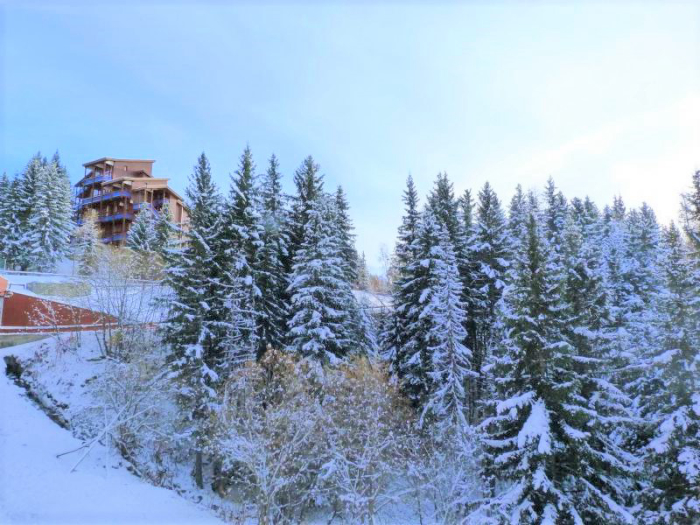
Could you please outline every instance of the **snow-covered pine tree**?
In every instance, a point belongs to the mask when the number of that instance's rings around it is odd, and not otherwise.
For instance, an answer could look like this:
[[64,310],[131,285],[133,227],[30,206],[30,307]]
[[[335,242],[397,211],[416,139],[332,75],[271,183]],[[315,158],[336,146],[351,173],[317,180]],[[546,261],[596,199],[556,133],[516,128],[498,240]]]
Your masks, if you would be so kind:
[[156,243],[155,218],[153,212],[149,209],[145,209],[139,212],[129,230],[126,243],[127,247],[137,252],[144,253],[155,253]]
[[273,154],[269,161],[269,165],[261,184],[260,214],[262,223],[261,245],[258,258],[258,267],[259,275],[258,284],[261,294],[261,314],[259,324],[259,331],[261,343],[276,349],[283,348],[286,331],[287,309],[287,300],[286,289],[288,285],[285,269],[285,259],[287,258],[289,241],[286,229],[288,215],[285,207],[281,184],[282,175],[279,171],[279,163]]
[[342,257],[342,244],[336,228],[336,209],[334,199],[326,195],[318,195],[311,203],[311,207],[306,214],[307,220],[304,231],[302,244],[296,252],[288,292],[291,297],[287,338],[289,342],[288,350],[316,363],[337,363],[355,349],[356,341],[350,313],[356,306],[350,285],[346,279],[341,261]]
[[645,203],[638,209],[631,210],[626,217],[624,264],[622,276],[626,292],[621,310],[624,316],[626,343],[629,347],[627,355],[626,369],[620,376],[620,380],[638,407],[641,401],[639,389],[640,381],[644,381],[645,371],[637,365],[646,356],[653,352],[659,345],[657,329],[659,309],[658,301],[662,292],[659,267],[661,254],[660,245],[661,232],[653,210]]
[[660,229],[654,211],[644,202],[639,210],[632,210],[627,218],[628,228],[629,233],[627,246],[628,258],[633,265],[629,270],[629,275],[628,279],[635,296],[635,300],[640,302],[634,306],[638,309],[649,308],[652,304],[660,286],[659,274],[660,240]]
[[[577,211],[571,214],[565,227],[563,253],[567,270],[564,290],[564,334],[571,347],[571,370],[578,387],[578,397],[584,410],[588,409],[586,426],[588,454],[586,468],[606,473],[598,481],[590,480],[597,490],[613,495],[615,501],[624,502],[633,491],[633,476],[637,462],[631,453],[621,446],[622,438],[635,430],[632,426],[634,419],[629,396],[615,385],[615,372],[610,333],[611,317],[605,286],[605,267],[602,250],[600,224],[592,220],[591,211],[584,208],[583,201],[572,202],[572,211],[580,204],[583,216],[577,216]],[[595,494],[588,495],[595,498]]]
[[342,187],[338,186],[335,195],[335,203],[337,211],[337,221],[338,235],[340,240],[345,277],[347,282],[354,286],[358,279],[358,266],[357,268],[358,256],[355,246],[355,236],[353,233],[354,227],[351,219],[349,215],[349,205]]
[[526,194],[524,193],[520,184],[516,186],[515,192],[510,202],[508,210],[508,230],[512,253],[516,253],[520,252],[525,243],[527,236],[527,224],[529,215],[528,200]]
[[4,172],[0,179],[0,256],[6,268],[12,269],[15,238],[15,213],[13,183]]
[[371,305],[366,298],[356,298],[351,289],[351,296],[348,301],[347,311],[349,316],[351,331],[352,343],[351,347],[355,353],[363,355],[370,355],[375,356],[379,348],[378,335],[379,330],[378,325],[378,319],[373,316],[370,309]]
[[82,223],[77,229],[75,233],[73,252],[73,259],[78,267],[78,273],[84,276],[88,276],[94,273],[97,269],[100,251],[103,247],[100,238],[97,210],[90,209],[82,216]]
[[432,191],[428,198],[428,205],[432,210],[435,217],[445,228],[449,236],[450,241],[453,245],[458,268],[466,264],[464,252],[465,247],[464,230],[460,221],[460,204],[454,195],[453,185],[449,179],[446,173],[439,173],[437,177]]
[[460,267],[460,279],[462,286],[462,302],[464,303],[467,316],[465,327],[467,331],[467,346],[472,349],[478,347],[478,336],[477,313],[483,306],[484,295],[479,289],[476,281],[477,277],[478,264],[474,255],[474,250],[476,246],[476,204],[473,199],[471,190],[467,189],[459,200],[459,214],[461,230],[461,234],[464,244],[462,263]]
[[40,182],[41,172],[43,167],[46,163],[46,159],[42,157],[40,151],[32,157],[23,171],[16,179],[18,183],[16,201],[16,207],[20,220],[23,232],[27,232],[28,226],[27,226],[30,214],[34,206],[34,199],[37,192],[37,186]]
[[462,290],[455,255],[446,228],[438,222],[432,213],[428,211],[423,220],[426,236],[437,241],[429,250],[429,258],[424,260],[427,264],[426,288],[421,292],[421,310],[419,316],[421,327],[420,359],[425,361],[421,365],[427,370],[427,392],[421,420],[433,422],[444,429],[457,429],[460,433],[466,430],[468,413],[468,388],[477,375],[472,369],[472,352],[464,345],[467,333],[464,327],[466,314],[461,300]]
[[70,183],[64,167],[60,163],[60,159],[57,152],[50,163],[38,152],[30,161],[20,176],[16,178],[11,189],[12,197],[11,206],[13,210],[14,221],[11,228],[14,232],[12,264],[26,270],[32,268],[43,270],[52,270],[56,264],[69,251],[69,239],[74,227],[72,219],[72,207]]
[[164,341],[170,348],[170,365],[180,386],[178,400],[184,419],[184,436],[191,444],[195,459],[193,474],[198,487],[203,487],[202,457],[207,444],[210,415],[218,403],[216,391],[231,364],[232,356],[227,353],[227,342],[231,337],[231,320],[226,317],[227,290],[223,285],[226,259],[222,256],[222,199],[212,179],[208,160],[203,152],[198,160],[186,191],[190,212],[190,222],[184,249],[168,253],[165,284],[172,292],[172,297],[168,298],[169,313],[163,332]]
[[156,251],[164,257],[167,250],[171,249],[174,241],[178,235],[178,229],[173,222],[172,214],[168,203],[167,202],[162,205],[156,216],[154,225],[155,233],[154,246]]
[[35,173],[32,168],[32,175],[34,179],[32,187],[34,191],[30,198],[31,203],[26,218],[24,239],[28,248],[27,257],[27,267],[45,271],[51,271],[57,260],[57,254],[53,251],[52,238],[52,230],[53,224],[51,213],[52,184],[54,179],[50,165],[43,158]]
[[460,215],[462,220],[462,228],[465,236],[468,240],[473,234],[474,214],[475,205],[471,190],[467,188],[459,200]]
[[27,244],[24,238],[25,224],[23,217],[23,192],[21,188],[22,178],[18,176],[13,178],[7,178],[6,189],[0,196],[3,203],[0,218],[2,222],[0,244],[0,255],[5,261],[6,269],[17,269],[21,267],[26,256]]
[[134,264],[135,262],[134,275],[140,279],[151,279],[158,276],[162,262],[159,259],[161,254],[157,246],[157,234],[155,228],[155,221],[154,212],[149,207],[140,211],[137,215],[129,230],[126,243],[127,247],[134,251],[135,255]]
[[489,351],[497,337],[496,330],[498,307],[506,283],[509,264],[509,239],[506,220],[498,198],[488,181],[479,193],[473,240],[469,251],[474,267],[472,274],[472,296],[478,298],[471,313],[474,318],[476,333],[473,339],[473,369],[480,377],[474,381],[470,403],[470,418],[473,422],[479,418],[478,405],[483,396],[484,382],[483,368],[489,360]]
[[251,149],[247,145],[240,158],[238,167],[231,179],[230,195],[224,207],[224,227],[222,236],[225,256],[228,262],[226,270],[226,286],[231,296],[228,303],[232,308],[228,316],[236,319],[239,326],[236,340],[229,342],[234,346],[236,354],[252,356],[263,354],[267,343],[260,338],[260,319],[262,315],[262,296],[259,286],[260,276],[258,271],[259,253],[262,246],[261,238],[263,227],[260,215],[259,195]]
[[72,196],[70,180],[66,169],[61,163],[59,154],[57,151],[48,165],[51,179],[51,191],[49,205],[49,215],[51,223],[50,238],[54,261],[60,261],[68,252],[70,248],[70,240],[75,228],[75,224],[73,220]]
[[291,273],[293,260],[297,251],[303,242],[309,212],[315,200],[323,194],[323,176],[319,173],[320,167],[311,156],[308,156],[294,174],[294,182],[296,189],[296,194],[293,198],[288,229],[289,247],[285,265],[287,273]]
[[370,275],[367,266],[366,258],[364,250],[358,258],[357,267],[357,278],[356,285],[358,289],[365,291],[370,291]]
[[[615,197],[613,207],[606,206],[603,213],[603,251],[606,269],[606,289],[610,308],[611,318],[610,328],[614,337],[614,343],[612,351],[618,368],[623,369],[630,363],[634,361],[627,324],[629,300],[631,289],[626,276],[628,271],[627,251],[628,233],[626,222],[626,210],[621,198]],[[620,378],[619,384],[624,383]]]
[[[476,244],[477,226],[476,204],[473,199],[471,190],[468,188],[458,200],[458,215],[461,229],[460,238],[464,246],[462,266],[460,269],[460,277],[463,287],[463,299],[469,312],[476,307],[481,295],[476,287],[476,279],[477,263],[473,252]],[[474,306],[468,306],[473,303]]]
[[10,181],[6,173],[3,173],[2,177],[0,177],[0,257],[4,262],[6,258],[5,253],[7,249],[8,227],[9,226],[6,222],[10,214],[9,197],[10,185]]
[[681,205],[681,209],[683,221],[683,228],[691,243],[692,249],[696,257],[700,252],[700,170],[698,170],[692,175],[691,191],[682,195]]
[[395,257],[396,275],[392,290],[392,302],[394,307],[389,316],[382,337],[382,346],[383,352],[390,364],[392,372],[400,377],[403,373],[403,368],[407,358],[406,345],[415,338],[415,334],[410,331],[415,328],[413,316],[414,312],[413,307],[417,305],[420,295],[414,271],[420,268],[416,264],[418,256],[418,246],[416,242],[421,219],[418,207],[418,194],[410,174],[402,197],[405,212],[398,230],[398,236],[395,249]]
[[643,523],[691,525],[700,521],[700,281],[696,263],[691,258],[688,248],[676,226],[672,224],[663,234],[665,256],[661,264],[666,290],[662,298],[660,307],[661,335],[657,353],[645,362],[649,365],[641,378],[644,383],[641,412],[652,432],[652,438],[644,451],[647,478],[650,484],[642,496],[643,509],[642,518]]
[[611,523],[632,522],[632,517],[607,489],[606,469],[601,468],[608,460],[595,445],[590,424],[594,418],[585,398],[581,396],[581,384],[574,371],[575,354],[563,331],[565,316],[562,299],[561,269],[554,267],[557,258],[548,245],[533,213],[529,217],[526,251],[517,259],[517,279],[507,291],[505,311],[507,331],[495,370],[499,394],[491,405],[494,412],[481,424],[485,432],[486,473],[494,493],[471,517],[481,523]]
[[[434,328],[423,314],[430,291],[434,268],[442,264],[440,247],[441,235],[448,230],[437,217],[432,206],[427,206],[423,212],[417,227],[412,247],[414,254],[404,272],[408,279],[403,291],[411,294],[405,296],[405,303],[400,305],[404,311],[402,320],[406,323],[401,333],[401,344],[394,357],[393,366],[407,396],[415,407],[424,407],[431,388],[430,374],[432,369],[432,356],[428,348],[431,337],[440,335],[431,333]],[[454,252],[447,232],[448,242]]]
[[[484,295],[477,282],[477,271],[479,266],[474,256],[473,250],[476,242],[476,218],[475,207],[469,190],[459,199],[455,199],[452,185],[446,173],[439,173],[437,177],[432,191],[428,198],[428,204],[437,219],[447,230],[454,252],[462,286],[462,300],[467,312],[465,327],[468,335],[466,345],[475,352],[475,362],[478,361],[479,335],[478,310],[483,307]],[[472,406],[470,412],[475,412]]]
[[[355,245],[354,227],[349,214],[349,206],[343,188],[339,185],[334,196],[335,201],[336,227],[340,245],[343,273],[348,286],[352,289],[358,285],[358,255]],[[361,303],[355,299],[353,294],[353,300],[349,301],[348,308],[348,313],[353,334],[353,347],[355,351],[366,353],[375,353],[377,348],[377,340],[375,323],[368,310],[368,305],[365,301]]]
[[[568,204],[562,192],[557,189],[552,178],[550,177],[545,188],[545,194],[544,196],[545,206],[542,212],[544,229],[547,242],[550,247],[555,264],[562,272],[566,271],[563,254],[563,236],[568,214]],[[563,275],[558,278],[563,279]]]

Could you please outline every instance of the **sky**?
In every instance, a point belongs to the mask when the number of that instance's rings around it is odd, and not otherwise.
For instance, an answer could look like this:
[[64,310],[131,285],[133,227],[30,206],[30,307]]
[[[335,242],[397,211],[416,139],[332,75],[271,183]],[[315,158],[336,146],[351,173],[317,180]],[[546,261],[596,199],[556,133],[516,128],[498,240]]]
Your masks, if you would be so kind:
[[540,192],[550,175],[568,197],[590,195],[601,207],[620,194],[630,208],[648,201],[663,223],[677,218],[679,197],[700,165],[700,2],[445,2],[279,2],[269,3],[203,2],[4,2],[0,0],[0,171],[17,174],[37,150],[49,156],[58,149],[75,183],[83,174],[82,163],[105,156],[155,159],[154,176],[170,178],[172,187],[182,194],[197,157],[203,150],[210,159],[215,180],[225,193],[242,151],[248,143],[261,173],[273,152],[280,159],[287,191],[292,191],[292,174],[310,153],[321,166],[327,191],[341,184],[349,197],[359,250],[365,252],[370,267],[378,271],[380,246],[392,247],[402,213],[401,195],[409,172],[414,178],[424,202],[438,172],[448,172],[458,194],[491,183],[506,206],[517,183]]

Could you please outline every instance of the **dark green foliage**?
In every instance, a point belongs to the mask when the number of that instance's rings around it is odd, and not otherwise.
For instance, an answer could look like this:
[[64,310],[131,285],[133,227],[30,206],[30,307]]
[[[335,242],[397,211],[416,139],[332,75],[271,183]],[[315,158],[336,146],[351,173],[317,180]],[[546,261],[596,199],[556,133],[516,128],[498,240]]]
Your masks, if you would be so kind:
[[358,266],[357,268],[358,255],[355,246],[352,221],[349,215],[349,205],[343,191],[342,187],[338,186],[335,196],[335,204],[337,211],[337,224],[339,240],[341,245],[341,249],[345,278],[350,283],[356,283],[358,279]]
[[257,262],[258,272],[258,285],[261,296],[258,357],[269,347],[277,349],[283,348],[284,339],[286,331],[287,309],[287,292],[288,280],[284,264],[287,257],[289,241],[287,231],[288,214],[284,206],[278,160],[273,155],[270,159],[268,168],[263,178],[261,186],[261,222],[262,226],[261,241]]

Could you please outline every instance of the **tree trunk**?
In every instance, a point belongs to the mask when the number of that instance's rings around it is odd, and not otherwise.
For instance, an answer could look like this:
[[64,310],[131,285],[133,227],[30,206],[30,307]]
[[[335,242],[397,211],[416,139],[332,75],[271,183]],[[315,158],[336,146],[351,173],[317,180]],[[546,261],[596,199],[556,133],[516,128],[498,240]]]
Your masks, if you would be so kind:
[[199,489],[203,489],[203,479],[202,452],[199,450],[195,452],[194,480],[196,484]]

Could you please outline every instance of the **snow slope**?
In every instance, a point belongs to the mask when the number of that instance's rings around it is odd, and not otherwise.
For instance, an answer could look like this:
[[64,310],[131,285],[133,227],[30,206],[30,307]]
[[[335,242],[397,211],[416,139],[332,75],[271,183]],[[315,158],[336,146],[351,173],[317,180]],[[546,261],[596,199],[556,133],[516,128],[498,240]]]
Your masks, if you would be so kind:
[[[83,444],[53,422],[24,396],[24,391],[4,375],[4,362],[0,361],[3,371],[0,375],[0,524],[97,524],[101,523],[120,524],[193,524],[222,523],[205,510],[177,496],[174,492],[145,483],[122,468],[105,467],[105,461],[100,461],[99,452],[91,453],[72,474],[71,470],[82,454],[82,451],[57,458],[57,454],[78,448]],[[10,354],[19,356],[28,355],[36,349],[37,342],[0,350],[0,357]]]

